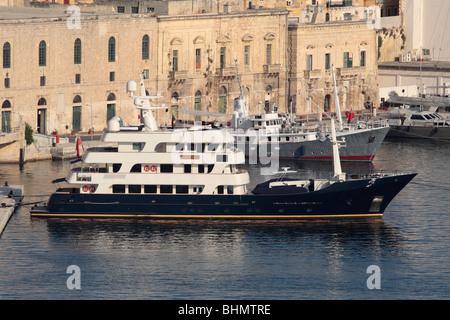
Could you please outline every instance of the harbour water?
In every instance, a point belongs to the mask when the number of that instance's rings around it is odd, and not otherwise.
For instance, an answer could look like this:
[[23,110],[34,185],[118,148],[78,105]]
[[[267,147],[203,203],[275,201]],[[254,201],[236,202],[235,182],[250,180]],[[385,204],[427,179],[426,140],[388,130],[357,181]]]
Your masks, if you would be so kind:
[[[382,218],[333,219],[282,221],[179,220],[91,219],[30,218],[30,204],[18,208],[0,238],[0,299],[161,299],[166,300],[188,299],[235,299],[239,300],[268,299],[272,300],[327,299],[450,299],[450,171],[447,166],[450,150],[450,143],[432,141],[386,140],[378,152],[373,164],[343,164],[343,170],[349,173],[361,173],[380,170],[394,170],[420,173],[393,201]],[[27,162],[21,171],[18,165],[0,165],[0,183],[24,185],[24,204],[44,200],[52,191],[51,180],[66,176],[71,165],[69,161]],[[331,163],[310,163],[290,161],[279,164],[298,171],[297,176],[328,176],[333,169]],[[70,266],[78,266],[80,288],[69,288]],[[259,176],[260,166],[248,166],[253,185],[268,178]],[[378,273],[371,273],[373,266],[380,269]],[[373,275],[377,276],[374,282],[368,281]],[[371,287],[369,283],[377,283],[379,287]]]

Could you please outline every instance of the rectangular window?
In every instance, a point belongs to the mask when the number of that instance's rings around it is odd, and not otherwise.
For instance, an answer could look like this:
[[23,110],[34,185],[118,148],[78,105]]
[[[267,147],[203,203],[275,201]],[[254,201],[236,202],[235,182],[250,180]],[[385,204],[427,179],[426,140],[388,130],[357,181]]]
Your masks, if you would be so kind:
[[363,67],[366,65],[366,51],[361,51],[360,56],[360,66]]
[[313,70],[313,56],[311,55],[307,55],[307,70],[309,71]]
[[40,86],[45,86],[46,84],[46,77],[45,76],[41,76],[40,79]]
[[138,173],[142,172],[142,168],[141,164],[136,164],[131,168],[130,172],[134,173]]
[[81,74],[75,74],[75,82],[76,84],[80,84],[81,82]]
[[250,46],[246,45],[248,46],[244,46],[244,64],[245,66],[249,66],[250,62],[249,59],[250,61]]
[[163,173],[172,173],[173,171],[173,165],[171,164],[161,164],[160,167],[160,172]]
[[6,42],[3,47],[3,68],[10,68],[11,64],[11,44],[10,46],[9,42]]
[[173,58],[172,56],[173,70],[174,72],[178,71],[178,50],[173,50]]
[[144,193],[157,193],[157,186],[155,185],[144,185]]
[[205,170],[203,169],[205,169],[204,165],[200,164],[199,166],[198,164],[198,173],[204,173]]
[[224,186],[222,185],[221,185],[217,186],[218,195],[219,194],[224,194]]
[[227,155],[216,155],[216,161],[219,162],[227,162]]
[[132,7],[131,9],[131,13],[134,14],[140,13],[139,12],[139,7]]
[[109,75],[109,81],[111,82],[115,81],[115,72],[110,72]]
[[5,78],[4,81],[5,88],[10,88],[10,78]]
[[272,50],[272,46],[271,44],[267,44],[266,47],[266,64],[269,65],[272,63],[271,54]]
[[113,185],[112,187],[113,189],[113,193],[125,193],[125,185]]
[[131,193],[141,193],[141,185],[129,185],[128,188],[128,192]]
[[184,167],[184,173],[191,173],[191,165],[189,164],[185,164]]
[[326,53],[325,56],[325,69],[327,70],[331,69],[331,66],[330,53]]
[[170,194],[173,193],[173,186],[171,185],[160,185],[160,193]]
[[132,144],[133,150],[140,151],[142,150],[143,144],[144,143],[134,143]]
[[352,54],[348,52],[344,52],[343,67],[346,68],[351,68],[353,65],[353,58]]
[[176,193],[179,194],[187,194],[189,191],[189,186],[187,185],[177,185],[176,188]]
[[195,67],[196,69],[200,69],[201,67],[201,49],[196,49],[195,52]]
[[120,13],[125,13],[125,7],[123,6],[118,6],[117,8],[117,12]]
[[220,68],[225,68],[226,66],[226,49],[225,47],[221,47],[220,50]]

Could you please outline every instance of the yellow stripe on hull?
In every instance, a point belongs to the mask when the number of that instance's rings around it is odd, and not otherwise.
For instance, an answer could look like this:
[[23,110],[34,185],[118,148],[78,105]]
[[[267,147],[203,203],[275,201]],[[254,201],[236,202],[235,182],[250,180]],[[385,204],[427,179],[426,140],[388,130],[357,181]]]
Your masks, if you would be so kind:
[[160,215],[156,214],[152,215],[144,214],[54,214],[38,213],[34,213],[30,216],[39,217],[83,217],[87,218],[91,217],[112,218],[201,218],[205,219],[216,218],[243,219],[250,219],[254,218],[261,219],[284,219],[307,218],[323,218],[346,217],[380,217],[384,214],[358,214],[314,215]]

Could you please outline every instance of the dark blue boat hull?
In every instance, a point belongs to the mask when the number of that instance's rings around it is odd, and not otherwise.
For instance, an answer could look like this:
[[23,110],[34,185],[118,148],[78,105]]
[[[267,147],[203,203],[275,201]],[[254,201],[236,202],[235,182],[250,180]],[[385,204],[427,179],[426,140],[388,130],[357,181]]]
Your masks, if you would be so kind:
[[60,192],[53,193],[47,205],[32,208],[31,215],[36,217],[51,216],[82,217],[137,217],[170,218],[284,218],[350,216],[380,216],[394,197],[413,179],[416,174],[407,174],[387,177],[340,182],[335,183],[328,187],[318,191],[295,194],[219,195],[155,194],[87,194]]

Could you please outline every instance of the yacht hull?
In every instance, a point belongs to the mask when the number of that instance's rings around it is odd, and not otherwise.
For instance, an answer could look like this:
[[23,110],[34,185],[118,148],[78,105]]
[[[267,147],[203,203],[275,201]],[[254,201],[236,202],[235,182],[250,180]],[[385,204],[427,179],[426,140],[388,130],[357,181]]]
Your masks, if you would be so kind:
[[406,174],[385,177],[337,182],[321,190],[295,194],[261,194],[229,195],[145,194],[85,194],[65,192],[56,192],[51,195],[47,205],[32,207],[31,216],[38,217],[64,217],[133,218],[237,218],[279,219],[332,217],[381,216],[392,199],[412,180],[416,174]]
[[[247,162],[252,163],[256,163],[256,158],[273,157],[277,156],[281,159],[310,160],[315,161],[333,161],[332,147],[329,139],[316,139],[311,141],[291,142],[287,142],[279,141],[278,146],[278,155],[276,150],[268,152],[268,147],[261,148],[261,145],[256,149],[250,144],[246,144],[244,152],[247,158]],[[345,137],[345,147],[340,148],[339,152],[341,161],[356,162],[372,162],[375,156],[377,151],[381,145],[389,131],[389,127],[379,127],[381,128],[368,129],[342,133],[336,137],[340,140]],[[277,147],[273,143],[270,147]]]
[[404,138],[415,139],[429,139],[429,138],[450,140],[450,127],[433,127],[427,126],[429,127],[421,126],[392,126],[388,133],[388,137]]

